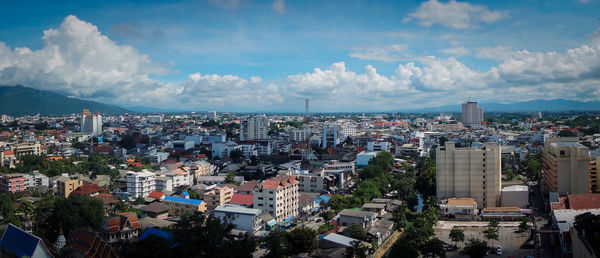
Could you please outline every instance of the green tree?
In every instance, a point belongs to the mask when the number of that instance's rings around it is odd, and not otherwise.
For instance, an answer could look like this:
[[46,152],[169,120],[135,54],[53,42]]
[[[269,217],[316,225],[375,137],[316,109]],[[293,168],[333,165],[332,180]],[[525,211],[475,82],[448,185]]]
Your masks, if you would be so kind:
[[93,229],[97,228],[101,225],[105,212],[103,203],[99,200],[86,195],[75,195],[73,194],[67,199],[61,197],[55,198],[53,214],[50,219],[50,225],[54,230],[47,232],[52,235],[49,239],[55,239],[58,231],[58,225],[62,225],[62,228],[65,235],[68,235],[71,229],[82,228],[88,228]]
[[407,241],[404,236],[395,242],[390,251],[387,257],[391,258],[396,257],[416,258],[419,257],[419,253],[417,249],[408,241]]
[[228,173],[225,179],[224,183],[226,184],[230,184],[239,185],[239,182],[237,181],[235,181],[235,175],[232,173]]
[[416,182],[415,187],[419,193],[421,193],[424,197],[431,196],[435,196],[436,192],[436,188],[435,184],[436,178],[436,170],[435,165],[432,160],[427,159],[421,167],[420,173],[418,174]]
[[360,240],[364,240],[366,237],[366,232],[361,225],[358,224],[354,224],[352,225],[346,229],[349,232],[349,236],[352,238]]
[[435,238],[430,239],[422,246],[421,251],[424,257],[433,257],[431,258],[440,257],[446,257],[444,246],[444,242],[439,239],[434,237]]
[[483,234],[485,238],[489,241],[490,239],[492,242],[492,246],[494,246],[494,240],[498,240],[499,238],[499,233],[498,222],[495,220],[491,220],[488,225],[488,227],[484,230]]
[[229,156],[233,161],[238,163],[242,161],[243,157],[243,151],[240,149],[235,149],[237,150],[232,150],[229,155]]
[[140,196],[136,198],[134,202],[134,205],[144,204],[145,202],[145,201],[144,197]]
[[528,230],[529,228],[527,218],[524,217],[518,227],[519,227],[519,230],[524,232]]
[[355,241],[357,240],[351,242],[351,244],[352,245],[349,249],[349,252],[347,256],[347,257],[354,258],[365,258],[367,257],[368,249],[363,245],[361,241]]
[[372,180],[370,180],[360,181],[354,194],[354,196],[355,196],[359,197],[362,201],[362,203],[367,202],[374,198],[381,198],[382,195],[377,184]]
[[466,255],[472,258],[480,258],[484,257],[487,253],[488,249],[487,243],[485,241],[477,239],[471,238],[466,243],[464,248],[460,252],[461,255]]
[[329,221],[335,217],[336,213],[332,211],[329,210],[321,214],[322,217],[324,221],[328,223]]
[[328,223],[326,223],[320,226],[319,227],[317,231],[319,235],[324,234],[330,231],[335,228],[334,226]]
[[406,222],[407,206],[405,202],[402,202],[399,206],[394,209],[392,213],[393,219],[396,224],[396,228],[398,229],[403,228],[406,226]]
[[458,242],[464,242],[465,240],[465,235],[463,229],[457,226],[454,226],[451,230],[449,234],[449,238],[454,242],[455,242],[455,245],[458,245]]
[[173,240],[179,244],[178,249],[178,257],[251,257],[256,248],[256,243],[253,238],[247,235],[239,236],[233,235],[231,231],[236,227],[230,222],[231,218],[225,218],[222,222],[218,217],[212,216],[207,216],[202,213],[193,213],[182,217],[179,223],[172,226]]
[[170,248],[170,244],[168,240],[162,237],[151,235],[146,238],[142,240],[124,245],[121,251],[121,257],[153,257],[157,258],[166,257],[178,257],[176,248],[175,250]]
[[287,240],[289,244],[289,250],[294,254],[305,252],[309,252],[313,250],[317,249],[318,245],[317,239],[317,235],[316,231],[310,228],[302,226],[298,226],[300,227],[296,227],[287,233]]
[[273,258],[284,257],[287,252],[287,247],[289,244],[286,236],[286,232],[278,229],[277,229],[270,232],[268,236],[266,237],[265,242],[267,246],[267,253],[264,257]]
[[34,206],[31,202],[27,201],[22,201],[17,209],[17,213],[21,214],[23,218],[25,221],[29,221],[32,217],[34,214]]
[[559,137],[577,137],[577,134],[574,132],[570,130],[564,129],[566,130],[562,130],[556,135]]

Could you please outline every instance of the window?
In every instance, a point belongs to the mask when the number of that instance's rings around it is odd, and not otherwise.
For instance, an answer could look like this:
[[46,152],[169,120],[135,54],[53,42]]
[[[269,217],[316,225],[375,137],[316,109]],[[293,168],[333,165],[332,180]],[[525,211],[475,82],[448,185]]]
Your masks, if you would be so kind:
[[487,165],[483,164],[483,168],[484,167]]
[[483,162],[487,161],[485,160],[487,159],[483,158]]
[[485,185],[486,183],[486,181],[482,181],[484,182],[481,184]]
[[483,176],[484,180],[486,177],[484,174]]

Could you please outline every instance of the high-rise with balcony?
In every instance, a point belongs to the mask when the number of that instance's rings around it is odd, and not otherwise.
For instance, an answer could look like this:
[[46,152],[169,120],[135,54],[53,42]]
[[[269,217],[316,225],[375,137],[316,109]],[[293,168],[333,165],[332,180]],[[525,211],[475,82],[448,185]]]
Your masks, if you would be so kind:
[[253,208],[261,210],[270,214],[278,221],[282,221],[287,218],[298,215],[298,183],[294,176],[287,176],[283,177],[279,177],[271,178],[262,183],[255,186],[254,191],[254,197]]
[[242,119],[240,123],[240,141],[264,140],[268,139],[268,130],[269,122],[268,118],[264,115],[248,117]]
[[461,120],[464,126],[469,126],[472,128],[481,128],[484,116],[484,114],[483,109],[478,107],[478,103],[476,102],[468,101],[462,104],[461,116]]
[[589,148],[577,142],[578,137],[561,137],[559,138],[550,138],[546,140],[542,153],[542,174],[544,190],[550,192],[557,192],[561,195],[572,194],[583,194],[591,192],[590,173],[590,164],[592,160],[590,153]]
[[436,157],[436,194],[438,199],[453,198],[472,198],[483,207],[496,207],[500,205],[501,182],[501,149],[498,143],[484,143],[481,148],[475,148],[467,147],[457,148],[453,142],[446,142],[445,146],[438,147]]
[[139,172],[135,172],[131,171],[127,172],[126,176],[127,186],[127,190],[131,195],[131,196],[136,198],[142,196],[140,197],[145,197],[149,195],[153,191],[157,188],[155,183],[156,179],[156,174],[146,170]]

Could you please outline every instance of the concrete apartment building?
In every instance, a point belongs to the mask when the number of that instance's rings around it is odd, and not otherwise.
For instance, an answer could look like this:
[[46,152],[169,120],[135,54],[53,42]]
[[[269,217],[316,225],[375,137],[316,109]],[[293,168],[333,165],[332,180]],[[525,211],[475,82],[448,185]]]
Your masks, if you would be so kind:
[[298,181],[292,176],[288,176],[284,177],[279,177],[271,178],[262,183],[257,185],[254,189],[254,197],[253,208],[258,209],[270,214],[278,221],[282,221],[287,218],[298,215]]
[[240,230],[246,231],[248,234],[253,235],[264,227],[259,216],[263,211],[259,209],[248,208],[236,206],[225,205],[216,207],[213,213],[214,216],[219,218],[223,220],[224,219],[229,216],[234,219],[230,222],[235,225],[235,229]]
[[484,114],[483,109],[478,107],[478,103],[476,102],[468,101],[464,103],[462,103],[461,115],[461,119],[462,123],[466,126],[469,126],[476,129],[482,127],[483,117],[484,119]]
[[64,177],[57,180],[57,192],[59,196],[64,196],[62,197],[68,198],[72,191],[73,191],[83,184],[82,180],[76,177],[66,178],[65,179]]
[[557,192],[561,195],[572,194],[580,194],[589,193],[591,189],[590,176],[590,164],[592,161],[592,157],[590,154],[589,148],[577,142],[578,137],[562,137],[558,138],[550,138],[546,140],[542,153],[542,177],[544,185],[544,191],[551,192]]
[[100,113],[92,114],[88,109],[84,109],[81,114],[81,133],[88,134],[96,135],[102,133],[102,116]]
[[261,115],[259,116],[255,116],[251,117],[243,118],[240,123],[240,141],[263,140],[269,139],[267,134],[268,132],[269,120],[265,115]]
[[127,172],[126,176],[127,186],[127,190],[131,195],[132,197],[136,198],[141,196],[144,197],[148,196],[150,193],[156,189],[156,184],[155,182],[156,178],[156,174],[146,170],[139,172],[135,172],[131,171]]
[[446,142],[445,146],[441,146],[437,148],[436,163],[436,194],[438,199],[453,198],[472,198],[483,207],[496,207],[500,205],[501,187],[501,149],[499,143],[484,143],[481,148],[474,148],[468,147],[456,148],[454,142]]
[[291,175],[295,176],[298,183],[298,187],[299,191],[304,192],[311,192],[320,193],[328,189],[326,183],[324,169],[316,169],[311,172],[304,170],[297,170],[293,173]]
[[22,176],[15,176],[8,175],[0,177],[0,192],[7,192],[14,193],[18,192],[23,191],[26,189],[25,184],[25,178]]
[[41,155],[42,151],[41,150],[41,144],[38,142],[33,143],[23,142],[24,143],[19,143],[12,146],[12,150],[13,150],[15,155],[17,156],[26,155]]
[[204,193],[204,200],[206,203],[208,209],[212,210],[214,209],[218,206],[227,204],[232,198],[233,197],[234,189],[227,186],[223,186],[221,187],[215,187],[214,189]]

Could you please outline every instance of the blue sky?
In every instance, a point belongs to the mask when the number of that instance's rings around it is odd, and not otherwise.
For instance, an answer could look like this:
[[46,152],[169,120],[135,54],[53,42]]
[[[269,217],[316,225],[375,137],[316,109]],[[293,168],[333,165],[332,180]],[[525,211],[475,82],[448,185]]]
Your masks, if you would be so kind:
[[120,1],[93,1],[58,4],[47,1],[9,1],[0,12],[0,77],[0,85],[18,84],[123,106],[134,105],[224,111],[302,111],[303,99],[308,97],[315,111],[371,111],[426,107],[457,103],[469,97],[484,101],[512,102],[521,100],[562,98],[582,100],[600,100],[600,12],[600,1],[381,1],[278,1],[210,0],[206,1],[138,1],[131,3]]

